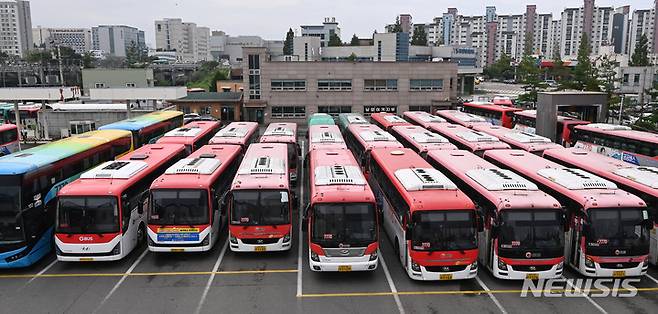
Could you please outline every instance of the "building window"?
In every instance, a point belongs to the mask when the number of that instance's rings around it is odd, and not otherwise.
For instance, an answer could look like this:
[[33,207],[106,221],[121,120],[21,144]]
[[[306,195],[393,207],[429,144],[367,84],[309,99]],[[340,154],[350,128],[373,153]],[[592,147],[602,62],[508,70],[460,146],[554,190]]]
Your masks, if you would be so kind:
[[410,91],[443,91],[443,79],[437,79],[435,80],[431,79],[410,79]]
[[91,131],[96,129],[96,126],[94,121],[71,121],[69,122],[70,126],[70,135],[82,134],[83,133]]
[[352,107],[350,106],[318,106],[318,112],[321,113],[325,113],[333,116],[337,116],[338,114],[345,113],[351,113],[352,111]]
[[350,80],[318,80],[318,91],[351,91],[352,89],[352,81]]
[[271,91],[306,91],[306,80],[282,80],[271,80]]
[[395,105],[366,105],[363,110],[364,116],[369,116],[374,113],[384,112],[397,114],[397,106]]
[[179,110],[183,112],[184,114],[188,114],[191,113],[190,107],[188,106],[181,106]]
[[105,88],[105,84],[103,83],[96,83],[94,84],[95,88]]
[[397,79],[365,79],[364,82],[364,91],[397,91]]
[[624,74],[623,77],[623,85],[628,85],[629,81],[629,74]]
[[270,117],[274,119],[279,118],[306,118],[305,106],[272,106],[271,109],[272,113]]
[[424,112],[431,113],[431,106],[429,105],[410,105],[409,107],[409,111],[420,111]]
[[640,74],[634,74],[634,80],[633,85],[635,86],[639,86],[640,84]]
[[131,88],[135,88],[136,86],[136,84],[134,83],[126,83],[126,87]]

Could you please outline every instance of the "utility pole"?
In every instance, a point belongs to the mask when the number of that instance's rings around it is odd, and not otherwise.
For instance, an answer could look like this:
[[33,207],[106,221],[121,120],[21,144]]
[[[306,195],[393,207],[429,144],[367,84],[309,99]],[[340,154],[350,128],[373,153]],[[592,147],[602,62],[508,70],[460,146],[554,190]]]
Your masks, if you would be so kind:
[[624,102],[625,96],[626,95],[622,93],[620,98],[621,102],[620,101],[619,116],[619,120],[618,124],[620,125],[624,124],[622,122],[622,115]]
[[58,57],[59,73],[61,86],[64,87],[65,84],[64,79],[63,72],[63,68],[60,45],[58,43],[57,48]]
[[19,137],[18,146],[18,151],[21,151],[21,141],[24,140],[21,128],[20,117],[20,115],[18,101],[15,101],[14,103],[15,119],[16,120],[15,124],[16,124]]

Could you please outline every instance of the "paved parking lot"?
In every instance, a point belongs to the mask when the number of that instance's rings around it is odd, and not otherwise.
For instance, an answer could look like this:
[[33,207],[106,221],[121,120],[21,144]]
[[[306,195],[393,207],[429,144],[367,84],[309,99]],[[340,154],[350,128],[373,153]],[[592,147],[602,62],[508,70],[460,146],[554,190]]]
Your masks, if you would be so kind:
[[[52,255],[27,270],[0,270],[0,309],[5,313],[115,313],[119,312],[144,313],[182,312],[191,313],[432,313],[440,312],[479,313],[550,313],[561,312],[584,313],[655,313],[658,306],[658,268],[651,267],[648,275],[635,285],[639,290],[635,297],[627,298],[610,297],[603,298],[577,297],[520,297],[522,283],[497,280],[486,270],[481,268],[476,279],[461,281],[439,282],[417,282],[410,280],[395,257],[389,240],[381,232],[380,264],[376,271],[369,273],[315,273],[308,269],[308,247],[297,232],[294,236],[294,244],[290,252],[261,254],[236,254],[227,249],[227,238],[221,239],[211,252],[189,254],[151,253],[141,246],[123,261],[108,263],[58,263]],[[574,279],[583,278],[567,268],[563,276]]]

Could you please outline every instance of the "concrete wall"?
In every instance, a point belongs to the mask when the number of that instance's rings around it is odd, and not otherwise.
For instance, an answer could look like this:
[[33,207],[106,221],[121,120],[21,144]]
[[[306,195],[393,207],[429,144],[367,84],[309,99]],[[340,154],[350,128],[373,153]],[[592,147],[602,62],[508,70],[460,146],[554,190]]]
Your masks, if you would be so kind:
[[605,120],[605,117],[608,110],[607,97],[606,93],[592,92],[582,92],[547,92],[538,94],[536,129],[536,134],[549,138],[560,144],[560,140],[555,138],[556,132],[558,106],[587,107],[598,107],[597,123]]
[[[82,69],[82,75],[83,87],[87,95],[90,88],[96,88],[96,84],[103,84],[103,88],[120,88],[133,87],[140,88],[153,87],[153,69]],[[129,86],[126,84],[134,84],[134,86]]]

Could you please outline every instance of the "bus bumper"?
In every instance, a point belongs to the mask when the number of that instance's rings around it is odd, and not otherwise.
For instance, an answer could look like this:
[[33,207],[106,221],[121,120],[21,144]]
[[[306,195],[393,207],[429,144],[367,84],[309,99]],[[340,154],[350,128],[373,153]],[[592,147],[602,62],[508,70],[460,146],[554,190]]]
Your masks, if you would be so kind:
[[200,235],[204,240],[193,242],[187,241],[175,241],[157,242],[157,233],[153,232],[150,228],[147,228],[148,236],[147,240],[148,242],[148,250],[152,252],[205,252],[211,250],[214,244],[213,239],[211,239],[210,228],[206,228]]
[[8,252],[0,253],[0,269],[15,268],[21,268],[30,266],[37,262],[52,250],[52,246],[53,228],[49,228],[42,236],[35,245],[35,246],[30,249],[24,247]]
[[[585,262],[585,257],[581,254],[581,262],[578,271],[582,274],[589,277],[636,277],[645,275],[648,269],[648,256],[644,258],[640,257],[631,258],[639,261],[633,262],[630,267],[623,267],[623,262],[608,261],[602,262],[590,262],[595,267],[588,267]],[[604,267],[604,265],[615,266],[614,267]],[[611,259],[618,259],[618,257],[611,257]],[[624,260],[630,259],[628,258]]]
[[524,271],[514,269],[515,265],[506,265],[506,270],[500,270],[497,264],[493,266],[492,271],[495,278],[509,280],[521,280],[530,279],[534,280],[539,279],[545,279],[558,278],[562,276],[564,264],[562,262],[554,265],[549,269],[544,271]]
[[339,272],[362,271],[372,271],[376,269],[378,265],[378,258],[376,255],[373,260],[370,260],[371,256],[370,253],[360,257],[336,257],[318,256],[319,262],[311,260],[311,253],[309,249],[309,260],[310,270],[317,272]]
[[427,281],[450,280],[456,280],[471,279],[476,277],[477,273],[477,263],[474,269],[470,265],[466,265],[464,270],[449,272],[451,271],[443,272],[438,272],[430,271],[424,266],[419,266],[421,271],[419,272],[415,271],[410,268],[407,269],[408,274],[411,279],[421,281]]
[[121,247],[121,235],[118,236],[106,243],[90,243],[78,244],[64,243],[55,236],[55,242],[58,261],[71,262],[107,261],[114,261],[122,259],[128,252],[123,252],[124,248]]
[[258,252],[281,251],[287,251],[291,249],[291,237],[288,238],[288,241],[284,242],[284,238],[280,238],[276,243],[270,244],[257,244],[253,245],[244,243],[240,238],[230,237],[230,247],[231,251],[236,252]]

